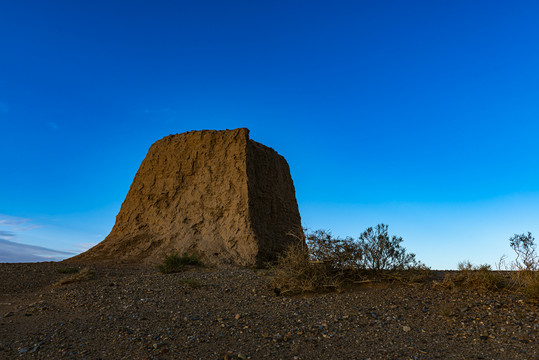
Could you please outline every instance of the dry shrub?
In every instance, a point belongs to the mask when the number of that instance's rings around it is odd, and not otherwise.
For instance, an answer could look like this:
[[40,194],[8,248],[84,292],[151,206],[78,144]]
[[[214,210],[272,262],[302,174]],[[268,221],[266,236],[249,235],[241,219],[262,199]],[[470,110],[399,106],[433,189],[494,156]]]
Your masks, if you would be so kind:
[[415,259],[415,254],[407,252],[405,248],[401,246],[403,240],[402,237],[393,236],[389,236],[388,231],[388,226],[384,224],[380,224],[375,227],[370,227],[365,230],[357,240],[347,237],[343,239],[339,238],[334,238],[329,231],[321,230],[317,230],[311,233],[306,236],[306,241],[311,259],[317,261],[322,261],[331,264],[332,268],[339,271],[358,270],[369,270],[375,272],[410,270],[427,268]]
[[380,224],[375,229],[369,228],[356,240],[349,237],[343,239],[333,237],[330,232],[323,230],[317,230],[306,235],[306,230],[295,236],[300,242],[289,248],[274,267],[274,274],[273,285],[283,292],[308,292],[334,290],[341,290],[343,285],[350,283],[368,278],[386,279],[405,281],[422,281],[430,276],[430,269],[415,260],[415,255],[406,253],[405,249],[400,246],[402,238],[394,236],[390,238],[387,233],[388,225]]
[[418,262],[417,264],[413,266],[403,270],[397,270],[389,273],[395,273],[400,281],[404,282],[411,283],[417,283],[424,282],[432,278],[432,273],[431,269],[422,263]]
[[513,249],[516,255],[515,260],[507,264],[504,255],[499,261],[497,265],[497,271],[493,271],[489,265],[474,266],[468,261],[459,263],[457,273],[447,273],[441,282],[435,282],[435,286],[446,288],[463,287],[481,288],[489,290],[505,290],[522,294],[532,299],[539,300],[539,257],[536,252],[536,245],[531,233],[525,234],[516,234],[509,239],[511,248]]
[[339,284],[333,277],[330,270],[324,262],[311,261],[308,249],[304,243],[298,243],[289,247],[273,269],[274,273],[272,283],[276,288],[280,289],[281,294],[290,293],[295,293],[312,292],[330,289],[331,288],[339,288]]
[[306,236],[307,251],[309,258],[313,261],[326,264],[335,270],[341,270],[356,269],[362,266],[363,252],[360,244],[349,237],[344,239],[338,238],[334,238],[330,232],[325,230],[316,230]]
[[502,273],[492,271],[490,265],[486,264],[475,266],[468,261],[465,261],[458,264],[458,271],[454,273],[447,273],[441,282],[435,282],[434,285],[439,287],[448,288],[461,287],[480,288],[488,290],[500,290],[507,287],[507,282]]
[[388,236],[388,225],[382,224],[378,224],[375,228],[369,227],[361,234],[358,240],[358,245],[361,250],[362,260],[362,267],[376,271],[383,271],[387,270],[394,271],[398,271],[416,268],[423,265],[415,260],[415,254],[411,253],[407,253],[405,248],[401,246],[403,240],[402,237],[392,236]]
[[519,272],[518,277],[518,283],[520,284],[522,293],[530,298],[535,300],[539,300],[539,271],[535,270],[536,271],[525,271]]
[[192,289],[197,289],[201,287],[203,285],[197,280],[192,278],[189,278],[185,279],[181,279],[179,283],[181,284],[179,285],[184,285]]
[[509,239],[511,248],[513,249],[517,256],[515,260],[512,264],[513,270],[524,271],[539,271],[539,257],[536,252],[536,245],[534,241],[535,239],[529,231],[528,234],[516,234]]
[[80,269],[79,269],[75,267],[65,267],[61,268],[58,268],[57,271],[58,273],[65,274],[73,274],[78,273]]
[[459,271],[452,273],[447,273],[441,282],[434,282],[435,286],[449,289],[461,287],[466,288],[475,288],[498,291],[503,290],[522,294],[532,299],[539,300],[539,271],[519,270],[493,271],[489,265],[474,266],[468,261],[459,263]]
[[180,257],[180,255],[176,253],[171,253],[173,254],[166,255],[162,263],[157,266],[158,270],[163,273],[166,274],[174,273],[183,271],[187,265],[203,265],[200,255],[195,253],[191,254],[183,253]]
[[85,267],[78,272],[68,277],[60,279],[55,285],[59,286],[68,284],[78,282],[89,280],[94,278],[95,276],[95,272],[89,268]]
[[505,269],[508,279],[508,283],[507,288],[512,291],[519,292],[532,299],[539,300],[539,270],[533,270],[529,270],[523,267],[516,261],[515,261],[508,265],[504,262],[503,256],[499,263],[498,268]]
[[521,293],[532,299],[539,300],[539,256],[537,255],[535,240],[529,231],[527,234],[516,234],[509,239],[511,248],[513,249],[516,255],[515,260],[508,265],[505,262],[505,256],[500,259],[498,267],[505,268],[509,275],[510,281],[509,287],[510,289]]

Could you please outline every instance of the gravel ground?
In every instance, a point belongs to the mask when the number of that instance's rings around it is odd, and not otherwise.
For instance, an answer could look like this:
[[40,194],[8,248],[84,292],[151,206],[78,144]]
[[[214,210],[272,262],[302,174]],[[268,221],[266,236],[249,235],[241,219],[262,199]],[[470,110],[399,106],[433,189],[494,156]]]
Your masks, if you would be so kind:
[[90,266],[95,273],[91,279],[59,286],[54,284],[71,274],[60,274],[57,270],[70,265],[59,263],[36,263],[32,264],[0,264],[0,358],[77,359],[396,359],[539,359],[537,340],[539,331],[538,306],[517,295],[469,290],[447,290],[435,288],[428,282],[417,285],[387,284],[361,286],[344,292],[295,297],[277,296],[269,284],[270,279],[265,271],[240,268],[194,268],[182,273],[164,275],[149,267],[116,267]]

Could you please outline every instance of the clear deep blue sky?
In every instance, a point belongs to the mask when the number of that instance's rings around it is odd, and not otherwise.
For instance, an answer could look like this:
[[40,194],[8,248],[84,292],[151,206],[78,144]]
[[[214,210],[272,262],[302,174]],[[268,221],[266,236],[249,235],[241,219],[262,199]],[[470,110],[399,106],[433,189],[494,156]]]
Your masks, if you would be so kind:
[[404,246],[426,264],[438,269],[453,268],[462,260],[494,264],[501,255],[512,253],[507,239],[515,233],[539,233],[539,1],[531,1],[49,1],[18,1],[0,3],[0,262],[63,258],[100,241],[108,234],[136,172],[150,145],[166,135],[192,130],[249,127],[253,139],[275,149],[289,161],[303,222],[307,227],[329,229],[338,236],[357,236],[367,227],[383,222],[389,225],[389,232],[404,237]]

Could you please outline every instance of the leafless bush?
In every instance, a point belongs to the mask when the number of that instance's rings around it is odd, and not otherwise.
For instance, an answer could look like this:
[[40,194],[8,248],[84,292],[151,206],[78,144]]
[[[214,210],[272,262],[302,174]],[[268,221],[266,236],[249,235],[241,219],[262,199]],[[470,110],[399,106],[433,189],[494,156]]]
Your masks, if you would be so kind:
[[526,234],[516,234],[509,239],[511,248],[513,249],[516,254],[516,258],[509,266],[511,281],[511,287],[521,292],[527,296],[534,299],[539,299],[539,257],[537,254],[535,240],[531,233],[529,232]]
[[350,237],[342,239],[333,237],[330,232],[323,230],[318,230],[306,235],[306,241],[310,255],[313,260],[329,263],[333,269],[344,270],[354,269],[355,270],[372,270],[378,272],[389,270],[390,271],[411,269],[424,266],[415,260],[415,254],[411,253],[407,253],[405,248],[401,246],[403,240],[402,237],[392,236],[388,236],[388,226],[384,224],[379,224],[374,228],[370,227],[363,232],[357,240]]
[[409,281],[421,281],[428,277],[429,269],[415,260],[415,255],[406,253],[405,249],[400,245],[402,238],[394,236],[390,238],[387,233],[388,225],[380,224],[375,229],[369,228],[356,240],[349,237],[343,239],[334,237],[329,231],[319,230],[310,233],[305,229],[297,237],[301,243],[291,246],[274,268],[274,277],[273,284],[282,291],[295,291],[299,292],[314,291],[319,291],[323,289],[339,289],[345,283],[371,276],[384,275],[386,279],[389,272],[401,271],[398,277],[393,273],[390,278]]
[[333,269],[342,271],[352,269],[363,268],[363,250],[361,244],[348,237],[344,239],[338,238],[334,238],[330,232],[325,230],[318,230],[307,234],[306,239],[307,249],[311,260],[325,264]]
[[509,239],[511,248],[514,250],[517,256],[513,264],[516,270],[525,271],[535,271],[539,270],[539,257],[536,252],[536,245],[534,242],[534,238],[529,231],[527,235],[523,234],[516,234]]
[[339,287],[339,284],[325,265],[324,263],[319,263],[313,262],[310,258],[308,249],[306,245],[302,243],[291,245],[278,261],[274,269],[274,274],[272,282],[273,286],[279,289],[282,294],[287,293],[298,293],[320,291]]
[[406,249],[401,246],[403,240],[402,237],[392,236],[391,238],[388,234],[388,226],[384,224],[379,224],[374,229],[370,227],[363,232],[359,238],[359,246],[362,252],[363,258],[363,265],[365,268],[377,271],[390,270],[404,270],[413,268],[420,265],[415,259],[415,254],[406,252]]

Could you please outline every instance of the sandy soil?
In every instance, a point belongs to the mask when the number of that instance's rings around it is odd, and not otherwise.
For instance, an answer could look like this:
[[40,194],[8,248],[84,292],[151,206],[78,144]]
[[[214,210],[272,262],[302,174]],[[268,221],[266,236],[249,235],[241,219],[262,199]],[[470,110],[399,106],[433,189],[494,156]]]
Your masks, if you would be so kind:
[[417,285],[387,284],[354,288],[339,294],[335,293],[296,297],[277,296],[269,284],[270,279],[265,271],[240,268],[197,268],[176,274],[164,275],[149,267],[91,267],[95,274],[91,279],[59,286],[53,284],[72,275],[59,273],[58,269],[73,266],[60,263],[38,263],[34,264],[0,264],[0,358],[75,359],[392,359],[539,359],[538,335],[539,331],[538,306],[517,295],[469,290],[452,291],[434,288],[430,282]]

